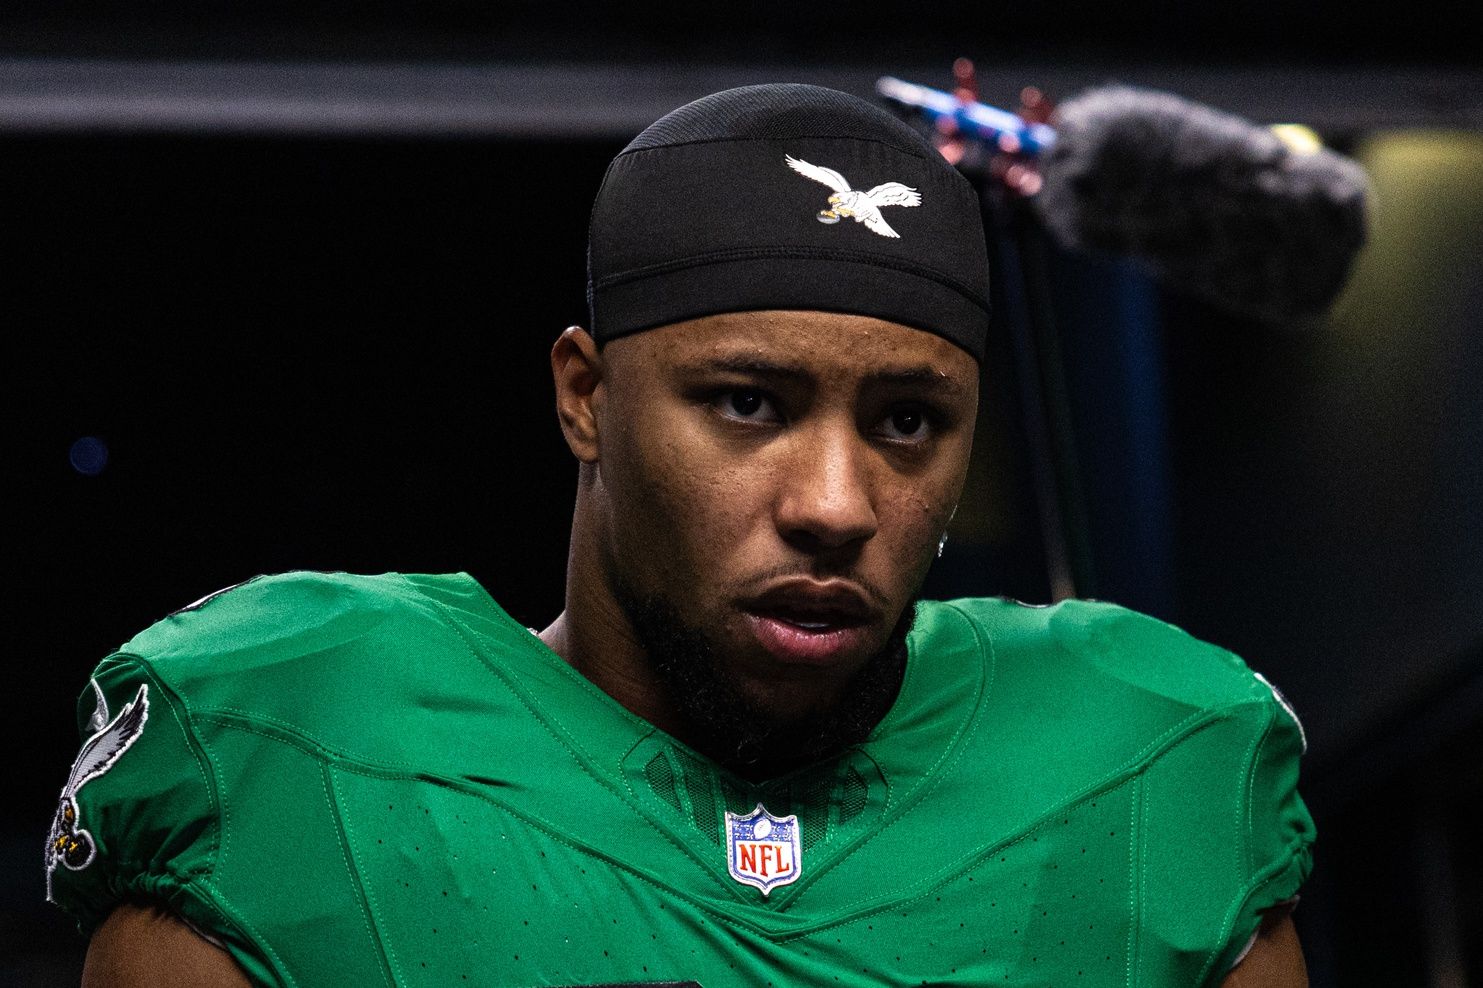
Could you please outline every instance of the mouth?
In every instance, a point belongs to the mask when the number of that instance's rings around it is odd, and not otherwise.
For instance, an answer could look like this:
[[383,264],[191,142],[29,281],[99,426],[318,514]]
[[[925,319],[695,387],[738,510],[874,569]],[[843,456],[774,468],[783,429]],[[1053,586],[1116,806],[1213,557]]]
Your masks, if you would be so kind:
[[822,666],[833,665],[862,651],[870,639],[870,626],[879,620],[880,613],[861,592],[847,584],[836,582],[793,581],[779,585],[743,605],[743,610],[759,643],[773,657],[786,664]]

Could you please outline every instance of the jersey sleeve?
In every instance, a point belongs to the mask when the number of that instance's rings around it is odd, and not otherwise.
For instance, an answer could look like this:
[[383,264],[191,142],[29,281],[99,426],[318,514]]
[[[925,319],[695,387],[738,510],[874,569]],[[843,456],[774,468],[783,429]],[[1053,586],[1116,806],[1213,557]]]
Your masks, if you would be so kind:
[[1255,676],[1270,693],[1262,705],[1268,724],[1256,745],[1249,772],[1250,783],[1245,793],[1248,816],[1245,832],[1247,882],[1232,903],[1232,935],[1213,966],[1214,973],[1224,975],[1244,953],[1256,933],[1264,912],[1275,906],[1295,900],[1312,867],[1312,848],[1315,826],[1298,792],[1299,760],[1307,745],[1300,722],[1282,694],[1261,676]]
[[1294,712],[1276,690],[1235,656],[1152,619],[1139,617],[1136,636],[1155,636],[1165,676],[1203,678],[1212,684],[1200,711],[1191,713],[1180,737],[1151,762],[1140,778],[1140,814],[1134,822],[1140,866],[1139,906],[1146,943],[1139,947],[1140,983],[1218,985],[1250,944],[1265,911],[1295,898],[1311,869],[1315,826],[1296,788],[1304,739]]
[[206,929],[216,926],[201,885],[210,875],[220,830],[209,762],[192,735],[182,704],[142,659],[120,653],[102,661],[78,702],[81,745],[60,796],[45,850],[48,898],[69,912],[89,934],[120,902],[144,900],[162,903]]

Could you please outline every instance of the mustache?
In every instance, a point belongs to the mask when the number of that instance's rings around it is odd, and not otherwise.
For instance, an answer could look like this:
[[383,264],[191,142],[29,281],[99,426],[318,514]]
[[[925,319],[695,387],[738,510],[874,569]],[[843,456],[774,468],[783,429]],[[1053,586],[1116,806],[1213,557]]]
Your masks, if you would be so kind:
[[883,611],[889,609],[890,597],[882,588],[861,575],[852,572],[791,564],[783,564],[750,576],[741,582],[737,596],[748,598],[760,596],[770,588],[785,581],[794,580],[824,581],[841,579],[863,593],[876,608]]

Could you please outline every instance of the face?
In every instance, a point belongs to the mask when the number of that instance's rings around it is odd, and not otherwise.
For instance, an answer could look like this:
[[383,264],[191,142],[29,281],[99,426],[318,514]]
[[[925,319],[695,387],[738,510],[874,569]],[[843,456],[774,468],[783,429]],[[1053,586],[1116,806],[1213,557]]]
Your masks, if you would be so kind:
[[882,654],[920,586],[957,503],[967,469],[977,402],[978,364],[962,350],[935,335],[880,319],[831,313],[774,311],[718,315],[613,340],[603,351],[601,384],[594,390],[596,538],[602,566],[632,621],[634,607],[656,608],[705,643],[716,674],[744,707],[783,724],[823,716],[836,707],[873,658]]

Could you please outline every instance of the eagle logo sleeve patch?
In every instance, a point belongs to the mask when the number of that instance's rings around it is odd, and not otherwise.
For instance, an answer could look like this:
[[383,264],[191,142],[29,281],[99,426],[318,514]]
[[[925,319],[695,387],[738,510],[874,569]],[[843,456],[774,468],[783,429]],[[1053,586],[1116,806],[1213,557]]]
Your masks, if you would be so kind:
[[758,888],[766,897],[773,888],[792,883],[798,879],[801,871],[801,837],[797,815],[773,816],[759,802],[751,813],[740,815],[727,811],[725,816],[729,873],[737,882]]
[[921,196],[916,190],[898,182],[888,182],[874,187],[867,191],[853,190],[849,183],[838,171],[785,155],[787,165],[797,173],[829,187],[833,191],[827,200],[829,208],[818,213],[816,218],[823,223],[830,224],[837,223],[840,218],[851,218],[880,236],[899,239],[900,235],[883,218],[880,210],[887,206],[915,207],[921,205]]
[[81,826],[81,810],[76,798],[83,786],[109,771],[141,735],[148,717],[148,685],[142,683],[133,699],[110,721],[106,699],[96,680],[91,680],[96,706],[88,725],[94,732],[83,745],[72,767],[49,832],[45,855],[47,898],[51,901],[52,877],[58,864],[75,871],[89,867],[96,855],[96,845],[90,832]]

